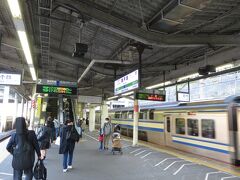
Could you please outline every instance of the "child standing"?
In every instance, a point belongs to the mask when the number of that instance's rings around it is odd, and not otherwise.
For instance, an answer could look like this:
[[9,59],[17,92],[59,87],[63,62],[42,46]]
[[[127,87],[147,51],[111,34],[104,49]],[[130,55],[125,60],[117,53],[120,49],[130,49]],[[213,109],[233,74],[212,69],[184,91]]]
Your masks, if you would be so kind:
[[103,130],[104,129],[100,128],[98,140],[99,140],[100,144],[99,150],[103,150],[103,143],[104,137]]

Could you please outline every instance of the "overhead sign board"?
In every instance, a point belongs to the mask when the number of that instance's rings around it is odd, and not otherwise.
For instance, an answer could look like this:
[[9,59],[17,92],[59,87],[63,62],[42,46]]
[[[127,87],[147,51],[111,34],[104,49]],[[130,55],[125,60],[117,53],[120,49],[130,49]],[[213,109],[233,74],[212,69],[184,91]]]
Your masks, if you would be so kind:
[[146,93],[136,92],[135,95],[135,99],[142,100],[157,101],[165,101],[166,99],[166,95],[156,94],[152,94]]
[[3,85],[21,85],[21,74],[12,74],[0,73],[0,84]]
[[131,73],[119,79],[114,82],[114,94],[117,95],[130,91],[139,87],[139,81],[138,70],[136,70]]
[[94,96],[84,96],[80,95],[79,97],[78,95],[78,102],[87,103],[97,104],[101,104],[102,102],[102,97]]
[[69,87],[57,86],[47,85],[43,85],[37,84],[36,93],[52,94],[58,95],[57,94],[73,95],[77,95],[77,87]]
[[182,102],[189,102],[190,101],[190,97],[189,93],[185,92],[177,92],[177,101]]
[[60,86],[69,87],[77,87],[77,82],[63,81],[52,80],[44,79],[38,79],[37,82],[37,84],[46,85]]
[[135,92],[135,99],[142,100],[157,101],[165,101],[166,99],[166,94],[165,90],[161,90],[147,89],[139,89],[139,90]]

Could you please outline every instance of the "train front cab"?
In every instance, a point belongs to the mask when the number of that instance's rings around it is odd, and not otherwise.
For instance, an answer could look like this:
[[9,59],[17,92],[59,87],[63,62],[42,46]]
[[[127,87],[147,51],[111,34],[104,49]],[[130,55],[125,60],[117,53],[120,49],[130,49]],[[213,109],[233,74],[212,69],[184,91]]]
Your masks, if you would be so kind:
[[232,164],[237,165],[235,166],[240,166],[240,131],[239,133],[240,125],[240,96],[233,96],[226,99],[227,100],[225,101],[229,103],[228,108],[228,114],[229,128],[230,140],[230,144],[232,149],[231,156],[231,160]]

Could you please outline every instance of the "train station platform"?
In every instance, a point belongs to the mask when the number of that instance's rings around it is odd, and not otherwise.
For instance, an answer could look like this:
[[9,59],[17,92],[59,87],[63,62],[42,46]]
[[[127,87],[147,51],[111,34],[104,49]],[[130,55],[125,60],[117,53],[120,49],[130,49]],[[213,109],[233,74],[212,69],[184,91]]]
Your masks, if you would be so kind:
[[[190,180],[223,180],[227,179],[234,180],[240,179],[240,172],[239,168],[222,163],[206,159],[199,158],[196,156],[171,149],[161,148],[148,143],[142,143],[137,147],[132,147],[131,143],[128,139],[124,139],[122,143],[123,145],[123,155],[112,155],[111,151],[98,151],[97,131],[90,133],[86,133],[83,138],[76,146],[74,153],[73,166],[74,168],[63,174],[62,167],[62,155],[58,155],[58,149],[59,147],[53,144],[49,150],[45,161],[45,165],[48,170],[48,179],[51,180],[55,179],[60,180],[68,179],[75,180],[120,180],[124,179],[131,180],[135,179],[142,180],[156,180],[160,179],[169,180],[182,180],[186,179]],[[6,155],[4,148],[7,142],[7,139],[1,143],[0,174],[0,180],[12,180],[11,156],[7,155],[4,159],[2,157],[4,153]]]

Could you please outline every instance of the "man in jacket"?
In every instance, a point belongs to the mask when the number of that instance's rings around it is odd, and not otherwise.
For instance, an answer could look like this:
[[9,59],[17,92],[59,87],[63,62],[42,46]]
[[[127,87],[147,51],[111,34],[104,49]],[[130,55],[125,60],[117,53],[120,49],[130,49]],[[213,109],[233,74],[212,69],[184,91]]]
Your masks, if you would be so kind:
[[106,123],[105,121],[103,128],[104,138],[104,149],[107,150],[108,150],[109,139],[110,139],[112,131],[112,125],[109,118],[107,118],[105,119]]
[[51,121],[48,120],[45,125],[46,126],[42,126],[39,132],[38,131],[37,140],[38,140],[41,152],[41,156],[43,157],[44,160],[46,157],[47,149],[51,148],[50,147],[51,135]]
[[7,145],[6,149],[13,155],[12,166],[14,170],[13,173],[13,179],[16,180],[22,179],[22,176],[24,172],[26,178],[24,179],[28,180],[32,180],[33,176],[33,174],[32,170],[34,165],[35,157],[35,152],[36,152],[39,159],[42,159],[41,156],[40,150],[35,132],[31,130],[28,130],[26,126],[25,118],[21,117],[17,117],[19,118],[16,118],[15,125],[16,131],[11,137]]
[[[67,172],[68,169],[72,169],[72,164],[73,154],[75,146],[75,142],[79,141],[79,137],[80,139],[78,132],[77,132],[73,123],[73,121],[68,119],[65,123],[65,125],[61,128],[60,133],[60,143],[59,154],[63,154],[63,171],[64,173]],[[71,136],[74,135],[74,137]]]

